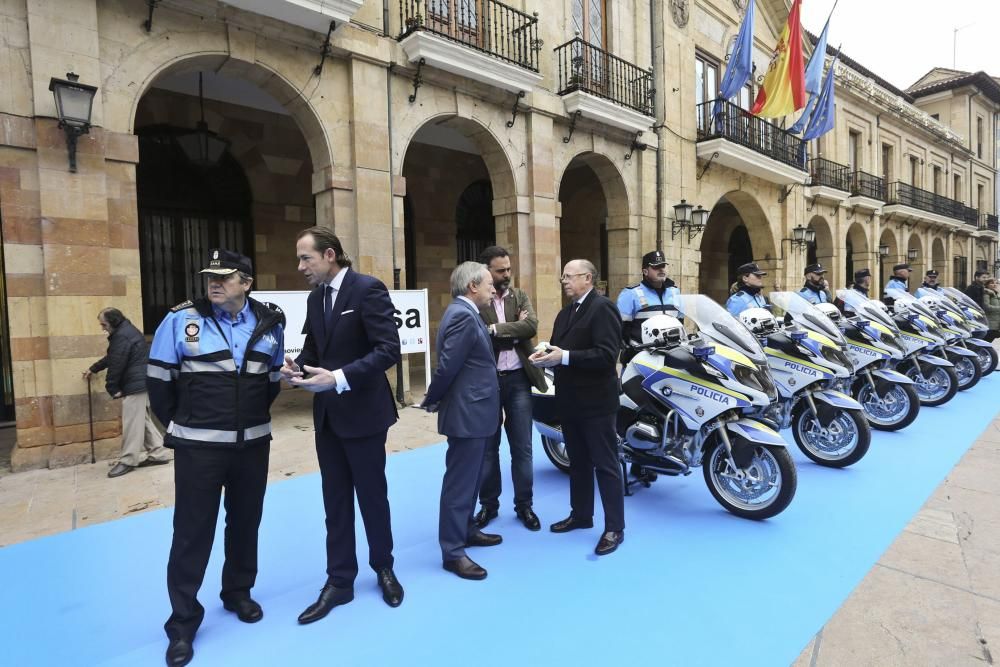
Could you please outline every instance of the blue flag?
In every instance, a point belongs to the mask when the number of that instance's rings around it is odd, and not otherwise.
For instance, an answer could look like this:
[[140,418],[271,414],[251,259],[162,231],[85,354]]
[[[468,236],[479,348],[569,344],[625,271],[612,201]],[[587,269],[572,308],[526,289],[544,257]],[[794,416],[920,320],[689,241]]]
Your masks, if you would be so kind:
[[750,79],[752,71],[754,20],[754,1],[747,3],[747,10],[741,25],[721,83],[719,100],[715,102],[712,115],[714,120],[721,112],[722,108],[721,100],[729,100],[738,94],[742,88]]
[[823,88],[817,101],[815,110],[811,116],[802,137],[804,141],[810,141],[821,136],[833,128],[835,120],[835,99],[834,91],[835,69],[840,53],[839,48],[831,63]]
[[823,76],[823,68],[827,47],[827,38],[830,21],[828,18],[809,60],[805,70],[805,88],[809,96],[806,106],[796,123],[788,131],[795,134],[801,133],[806,126],[814,110],[822,88]]

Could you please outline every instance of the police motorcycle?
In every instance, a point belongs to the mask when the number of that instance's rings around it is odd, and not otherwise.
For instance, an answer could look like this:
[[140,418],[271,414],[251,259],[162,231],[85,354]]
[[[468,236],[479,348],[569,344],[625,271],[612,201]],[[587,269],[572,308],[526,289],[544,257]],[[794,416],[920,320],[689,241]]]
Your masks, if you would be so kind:
[[818,464],[828,467],[842,468],[857,463],[870,447],[871,432],[861,404],[838,389],[841,384],[849,382],[853,374],[853,365],[845,351],[847,343],[840,331],[828,318],[800,295],[793,292],[771,292],[769,296],[772,306],[782,319],[785,326],[779,326],[774,316],[764,308],[747,309],[739,315],[745,326],[761,340],[778,392],[778,401],[768,406],[755,408],[747,414],[782,428],[791,428],[794,440],[805,455]]
[[825,314],[839,327],[847,342],[847,352],[855,368],[855,375],[843,388],[861,404],[870,426],[878,430],[895,431],[904,428],[914,421],[919,413],[920,401],[912,379],[892,369],[894,365],[903,359],[906,353],[899,339],[899,331],[889,315],[876,306],[874,302],[852,288],[837,291],[837,297],[845,304],[845,314],[841,313],[833,303],[816,304],[816,308]]
[[963,346],[977,353],[979,364],[984,377],[996,370],[998,363],[998,354],[996,349],[984,339],[988,332],[989,326],[984,310],[969,296],[952,287],[945,287],[937,294],[946,308],[964,319],[963,327],[971,333],[971,337],[964,341]]
[[[638,479],[625,478],[627,495],[636,483],[647,487],[656,474],[671,476],[687,475],[701,465],[706,485],[718,504],[739,517],[757,520],[771,518],[785,509],[795,494],[797,479],[795,467],[782,436],[767,425],[740,415],[742,409],[767,406],[776,396],[761,346],[726,310],[704,295],[681,295],[680,311],[688,323],[716,332],[710,341],[697,335],[688,336],[678,317],[662,314],[642,321],[642,343],[633,346],[637,353],[622,370],[622,389],[616,427],[623,472],[630,463]],[[569,471],[569,459],[552,404],[554,392],[551,385],[547,393],[533,392],[533,418],[548,458],[563,472]]]
[[927,302],[907,292],[897,289],[886,290],[886,295],[893,300],[893,310],[899,312],[901,308],[906,312],[917,312],[922,319],[927,318],[937,324],[937,334],[945,340],[945,345],[937,347],[934,352],[938,356],[951,362],[954,366],[958,381],[958,391],[969,389],[978,383],[982,375],[977,353],[958,345],[961,341],[971,335],[943,310],[934,310],[935,304],[941,301],[931,298]]
[[[907,353],[904,359],[896,364],[895,369],[912,379],[922,406],[939,406],[951,400],[957,392],[959,384],[957,373],[953,363],[935,351],[946,344],[939,324],[919,302],[911,298],[900,301],[898,306],[894,305],[891,316],[900,333],[899,339]],[[880,301],[870,300],[873,305],[890,313],[888,307]],[[909,308],[909,304],[917,304],[913,309]],[[903,294],[907,294],[899,290],[894,290]]]

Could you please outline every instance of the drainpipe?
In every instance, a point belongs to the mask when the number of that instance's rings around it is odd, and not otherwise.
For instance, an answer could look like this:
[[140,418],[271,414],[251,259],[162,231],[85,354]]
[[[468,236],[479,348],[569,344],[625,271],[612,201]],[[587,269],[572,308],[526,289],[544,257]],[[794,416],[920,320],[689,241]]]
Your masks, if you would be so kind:
[[[390,218],[393,276],[393,290],[401,290],[400,279],[401,270],[398,264],[397,251],[396,247],[395,200],[393,189],[394,179],[393,140],[393,120],[391,84],[395,63],[390,61],[387,69],[386,78],[387,104],[387,124],[389,159],[389,182]],[[403,365],[402,360],[396,366],[396,399],[400,406],[405,406],[403,383]]]
[[656,122],[653,128],[657,139],[657,144],[655,156],[656,210],[656,249],[663,250],[663,217],[662,198],[663,194],[662,163],[662,125],[665,121],[661,113],[659,104],[660,96],[657,92],[657,87],[661,83],[662,70],[659,66],[656,56],[655,28],[657,24],[655,11],[657,4],[656,0],[650,0],[649,7],[650,41],[650,48],[651,64],[653,71],[653,106]]
[[[974,91],[969,97],[968,106],[969,147],[973,155],[973,159],[977,159],[977,154],[973,149],[973,144],[972,140],[973,136],[972,113],[972,99],[981,93],[979,91]],[[974,183],[972,164],[972,160],[970,160],[970,166],[968,184],[970,196],[968,201],[970,206],[975,200],[973,196],[974,191],[973,187]]]

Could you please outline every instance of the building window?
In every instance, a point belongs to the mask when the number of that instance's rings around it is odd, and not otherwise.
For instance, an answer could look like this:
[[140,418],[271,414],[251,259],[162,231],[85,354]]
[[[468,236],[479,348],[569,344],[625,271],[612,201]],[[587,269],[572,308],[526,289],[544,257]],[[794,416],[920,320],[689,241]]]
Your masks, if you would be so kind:
[[961,177],[958,175],[954,175],[953,180],[953,185],[954,189],[953,194],[954,199],[958,201],[964,201],[962,194],[962,186]]
[[605,0],[573,0],[572,7],[572,19],[574,31],[579,32],[581,37],[588,43],[599,48],[606,49],[607,39],[606,11]]
[[861,133],[853,130],[849,132],[849,147],[848,162],[851,172],[862,169],[861,150]]
[[941,184],[942,170],[938,165],[933,167],[932,185],[934,194],[941,194]]
[[716,99],[718,95],[719,77],[719,66],[717,62],[699,53],[696,57],[696,105]]
[[887,184],[892,181],[892,169],[893,149],[891,145],[883,143],[881,153],[881,165],[883,182]]
[[910,182],[913,187],[916,188],[920,187],[920,180],[919,159],[911,156],[910,159]]
[[427,6],[428,20],[433,30],[449,35],[466,43],[479,45],[482,35],[480,28],[481,0],[428,0]]
[[961,256],[954,256],[953,263],[953,286],[963,291],[967,286],[967,257]]
[[977,157],[981,159],[983,156],[982,148],[983,138],[983,131],[984,123],[983,118],[979,116],[976,123],[977,128],[976,130],[977,150],[976,148]]
[[980,213],[985,212],[985,189],[984,185],[980,184],[977,187],[977,208]]

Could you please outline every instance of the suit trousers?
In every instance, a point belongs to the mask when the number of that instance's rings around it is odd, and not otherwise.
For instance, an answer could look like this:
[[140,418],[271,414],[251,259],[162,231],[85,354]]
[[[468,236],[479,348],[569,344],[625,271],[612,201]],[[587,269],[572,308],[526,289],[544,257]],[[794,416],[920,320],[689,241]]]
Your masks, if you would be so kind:
[[170,459],[170,453],[163,445],[163,432],[151,412],[147,392],[126,395],[122,399],[122,442],[119,462],[135,468],[146,459],[165,461]]
[[594,483],[595,473],[604,511],[606,531],[624,531],[624,491],[621,466],[618,457],[615,427],[616,414],[607,415],[567,419],[562,422],[562,428],[570,461],[570,498],[573,517],[583,520],[592,519],[594,510]]
[[374,571],[393,566],[391,521],[385,473],[386,457],[385,447],[387,431],[361,438],[339,438],[328,426],[316,432],[316,448],[321,474],[327,533],[326,538],[327,568],[328,582],[338,587],[351,588],[359,570],[356,552],[354,497],[356,493],[369,547],[369,564]]
[[526,373],[523,369],[499,376],[500,396],[503,413],[503,420],[496,433],[488,442],[483,464],[482,479],[479,495],[481,505],[487,509],[498,510],[501,492],[500,449],[502,428],[506,431],[511,457],[511,473],[514,491],[513,502],[515,509],[532,508],[533,490],[531,385]]
[[443,561],[456,560],[466,555],[465,549],[469,536],[478,529],[474,519],[475,506],[480,484],[485,448],[489,437],[479,438],[464,438],[448,437],[448,446],[446,456],[446,468],[443,480],[440,502],[439,523],[439,538]]
[[168,638],[192,640],[204,617],[204,609],[196,598],[203,581],[214,540],[221,493],[225,488],[225,561],[223,566],[221,596],[223,600],[248,597],[257,575],[258,530],[261,520],[267,477],[270,443],[244,449],[176,448],[174,469],[176,497],[173,521],[173,537],[167,568],[167,584],[172,613],[164,626]]

